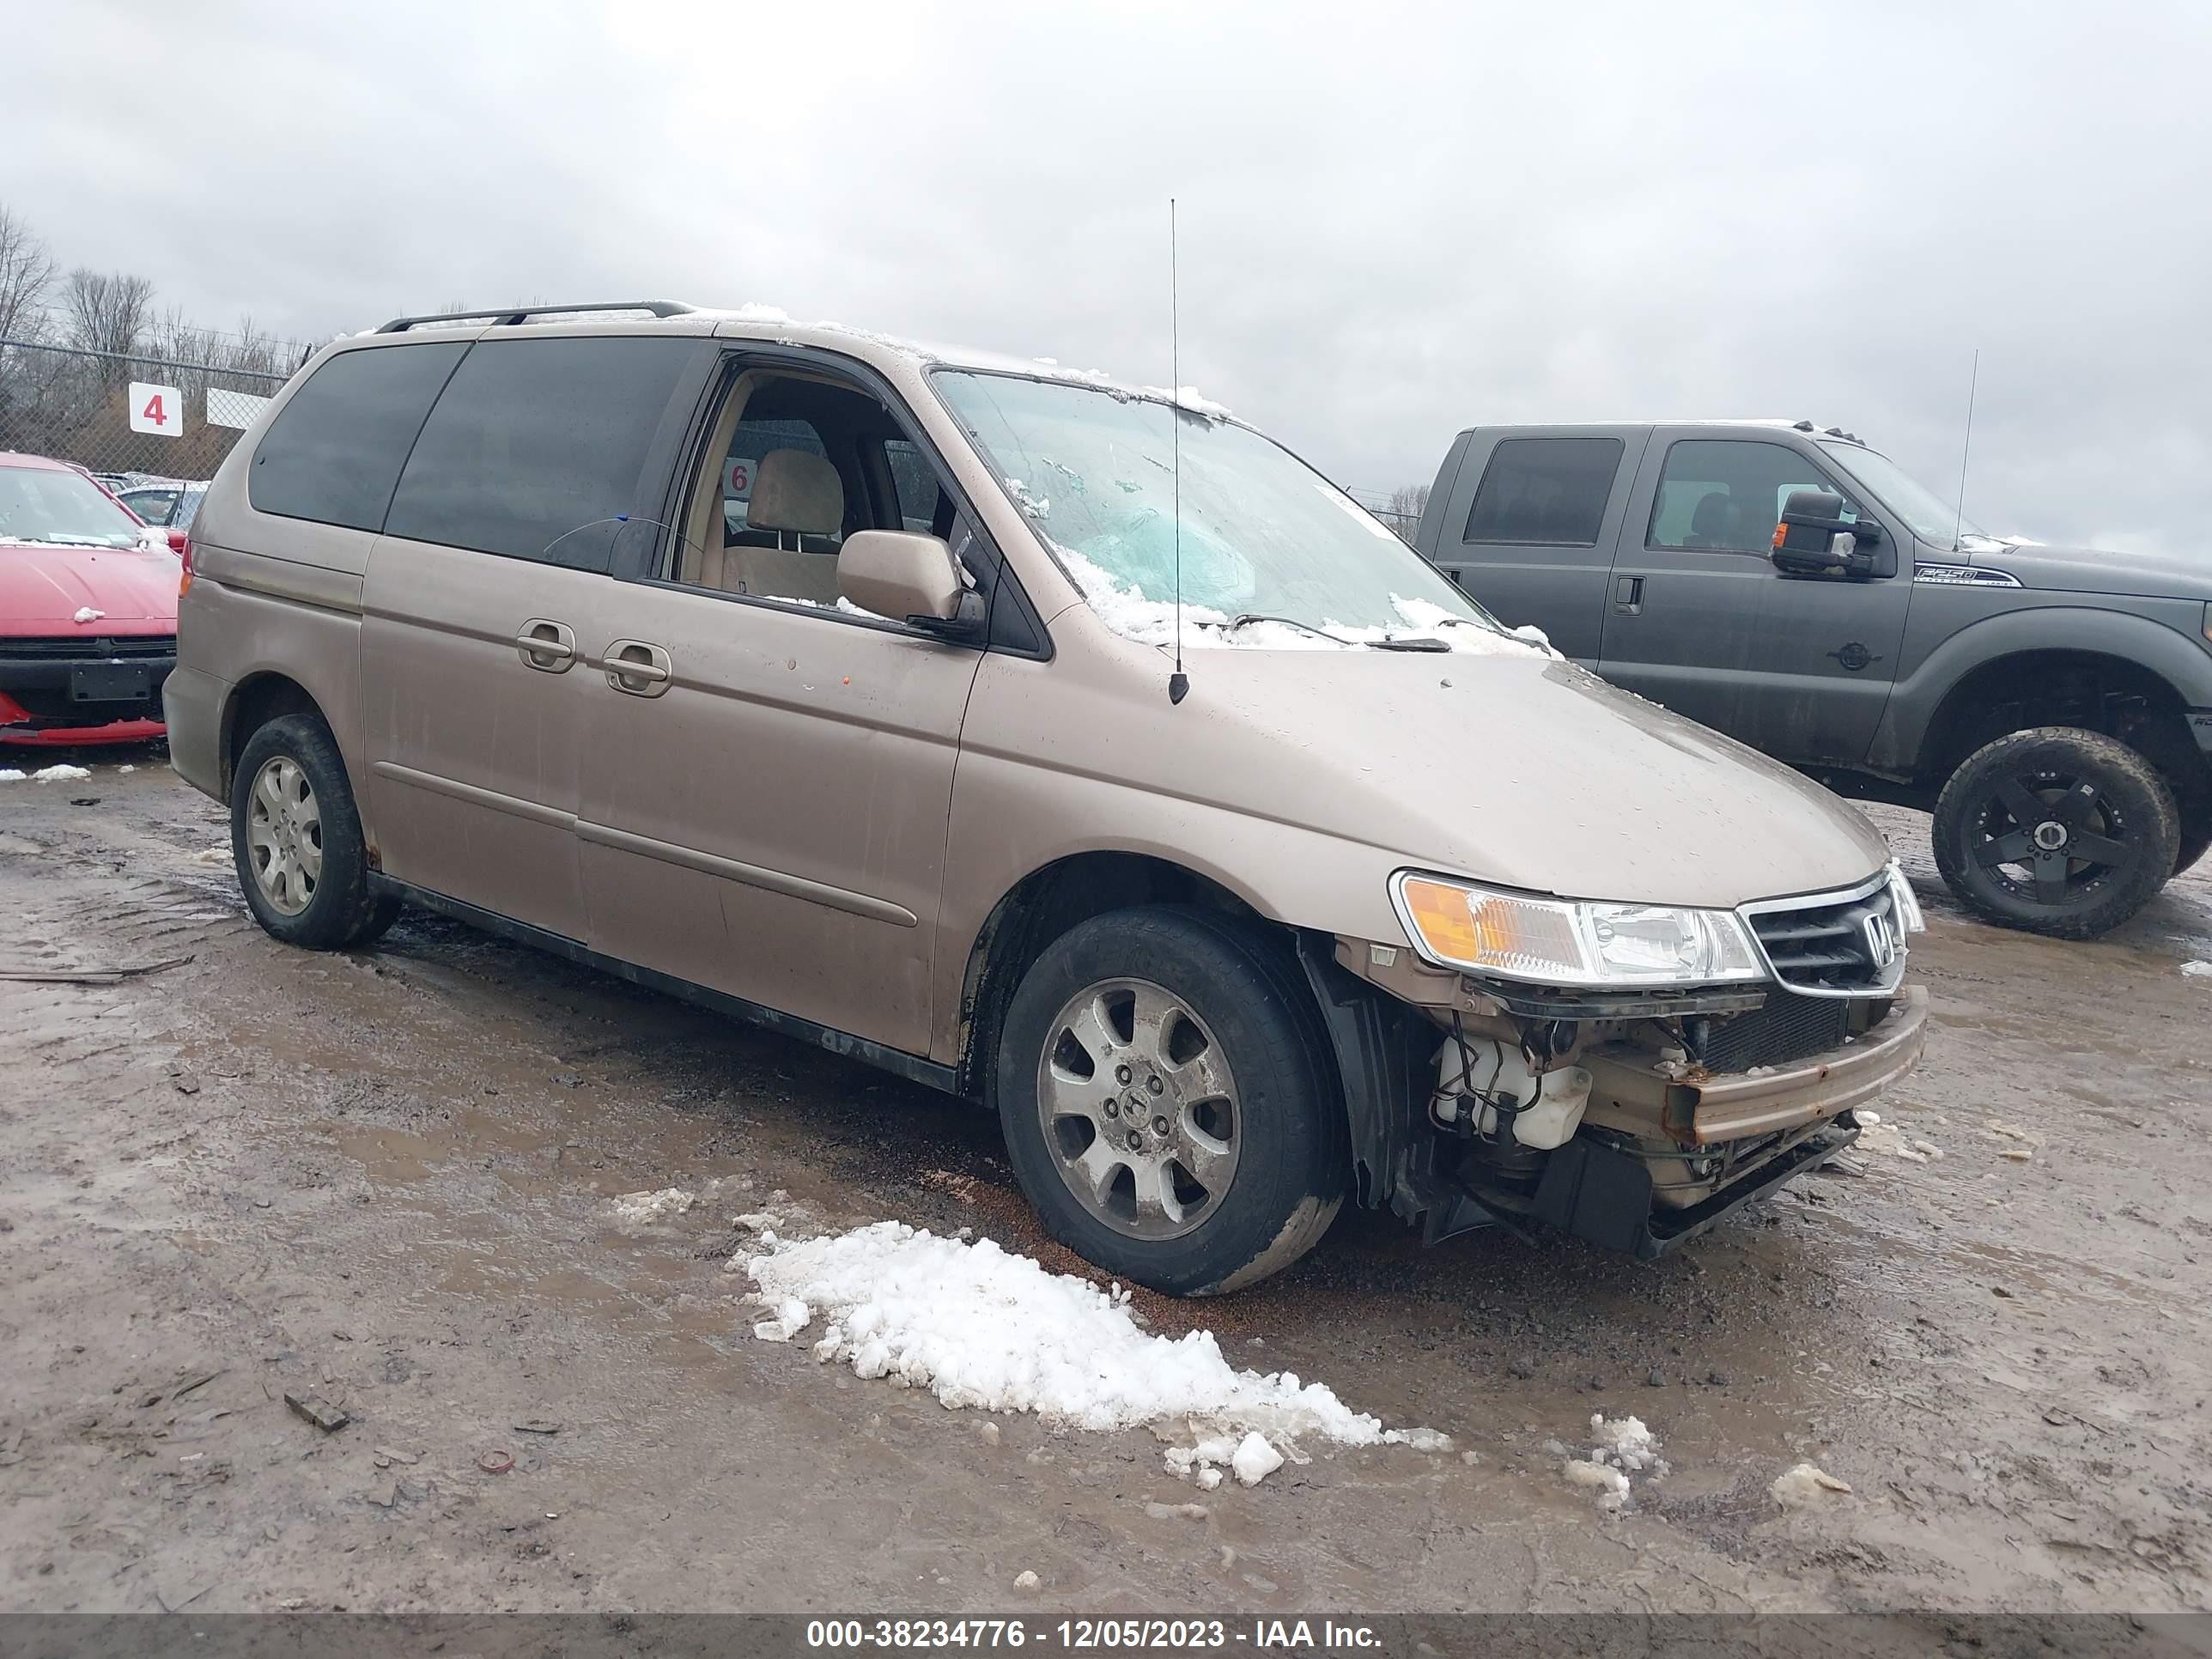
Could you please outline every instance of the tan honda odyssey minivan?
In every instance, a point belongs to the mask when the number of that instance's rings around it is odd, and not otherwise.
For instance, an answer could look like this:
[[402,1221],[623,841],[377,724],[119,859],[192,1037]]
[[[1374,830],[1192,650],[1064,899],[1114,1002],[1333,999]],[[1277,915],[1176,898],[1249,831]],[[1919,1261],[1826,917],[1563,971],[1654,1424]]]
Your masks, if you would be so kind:
[[1346,1200],[1389,1207],[1432,1239],[1480,1224],[1547,1225],[1650,1257],[1854,1139],[1853,1112],[1917,1062],[1925,994],[1901,981],[1917,907],[1869,823],[1814,784],[1505,631],[1338,488],[1214,404],[1051,364],[905,346],[860,331],[656,303],[399,320],[325,349],[267,408],[213,481],[194,526],[166,710],[176,770],[228,805],[243,892],[269,933],[312,949],[366,945],[409,903],[439,910],[988,1103],[1023,1185],[1057,1238],[1112,1273],[1175,1292],[1226,1291],[1285,1267],[1316,1242]]

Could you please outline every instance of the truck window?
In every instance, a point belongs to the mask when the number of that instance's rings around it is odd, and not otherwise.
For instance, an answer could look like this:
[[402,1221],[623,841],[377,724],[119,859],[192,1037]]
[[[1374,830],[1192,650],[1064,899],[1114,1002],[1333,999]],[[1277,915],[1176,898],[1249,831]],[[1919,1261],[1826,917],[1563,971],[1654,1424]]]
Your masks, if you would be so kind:
[[[1771,550],[1775,524],[1790,494],[1802,489],[1837,490],[1837,486],[1814,464],[1789,446],[1759,441],[1686,440],[1675,442],[1668,452],[1655,500],[1647,543],[1653,548],[1737,552],[1765,556]],[[1858,510],[1846,495],[1845,519],[1856,519]]]
[[1620,439],[1611,437],[1549,437],[1501,440],[1492,452],[1470,510],[1462,540],[1470,543],[1595,546],[1624,448]]

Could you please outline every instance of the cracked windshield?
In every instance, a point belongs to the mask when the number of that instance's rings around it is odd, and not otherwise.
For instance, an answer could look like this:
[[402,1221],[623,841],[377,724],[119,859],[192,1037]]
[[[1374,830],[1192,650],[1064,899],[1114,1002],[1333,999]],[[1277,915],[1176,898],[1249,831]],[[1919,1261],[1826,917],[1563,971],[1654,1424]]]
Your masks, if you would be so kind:
[[1298,644],[1394,642],[1473,630],[1494,636],[1499,630],[1485,613],[1346,494],[1272,441],[1211,411],[1187,392],[1178,411],[1164,402],[1079,386],[972,372],[939,372],[933,383],[1006,482],[1011,494],[1110,627],[1152,644],[1172,638],[1176,570],[1176,432],[1180,428],[1181,585],[1187,643]]

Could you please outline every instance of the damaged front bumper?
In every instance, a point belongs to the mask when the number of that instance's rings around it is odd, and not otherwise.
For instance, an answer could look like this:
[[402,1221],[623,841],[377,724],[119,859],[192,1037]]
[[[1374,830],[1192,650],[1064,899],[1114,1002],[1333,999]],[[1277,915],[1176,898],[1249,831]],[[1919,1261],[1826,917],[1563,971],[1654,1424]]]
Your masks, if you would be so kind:
[[1791,1064],[1731,1074],[1710,1074],[1601,1047],[1580,1056],[1594,1081],[1582,1133],[1547,1159],[1530,1207],[1534,1218],[1601,1244],[1650,1260],[1713,1224],[1725,1215],[1848,1146],[1860,1133],[1854,1112],[1913,1070],[1925,1045],[1927,993],[1910,986],[1899,990],[1886,1018],[1842,1048]]

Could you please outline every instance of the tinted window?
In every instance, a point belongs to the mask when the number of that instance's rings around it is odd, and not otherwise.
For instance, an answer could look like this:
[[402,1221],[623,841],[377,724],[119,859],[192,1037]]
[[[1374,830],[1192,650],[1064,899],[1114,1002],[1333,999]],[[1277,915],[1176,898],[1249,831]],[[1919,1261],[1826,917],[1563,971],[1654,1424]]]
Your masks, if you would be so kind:
[[249,477],[248,500],[258,511],[375,532],[381,528],[400,470],[438,391],[467,349],[465,343],[438,343],[352,350],[329,358],[286,404],[258,445]]
[[616,515],[654,515],[660,508],[659,481],[641,476],[679,375],[698,350],[698,342],[684,338],[633,336],[496,341],[478,343],[458,368],[422,428],[398,484],[385,528],[392,536],[591,569],[605,569],[617,529]]
[[[1798,490],[1833,489],[1817,467],[1790,447],[1763,441],[1686,440],[1674,443],[1668,452],[1655,501],[1648,541],[1652,547],[1693,550],[1714,550],[1765,555],[1771,550],[1774,528],[1788,495]],[[1856,518],[1858,510],[1846,499],[1845,518]]]
[[1607,437],[1509,439],[1496,445],[1471,509],[1463,536],[1464,541],[1595,546],[1623,449],[1621,440]]
[[901,438],[884,441],[884,456],[894,483],[902,527],[916,532],[930,532],[938,519],[941,488],[933,466],[916,445]]

